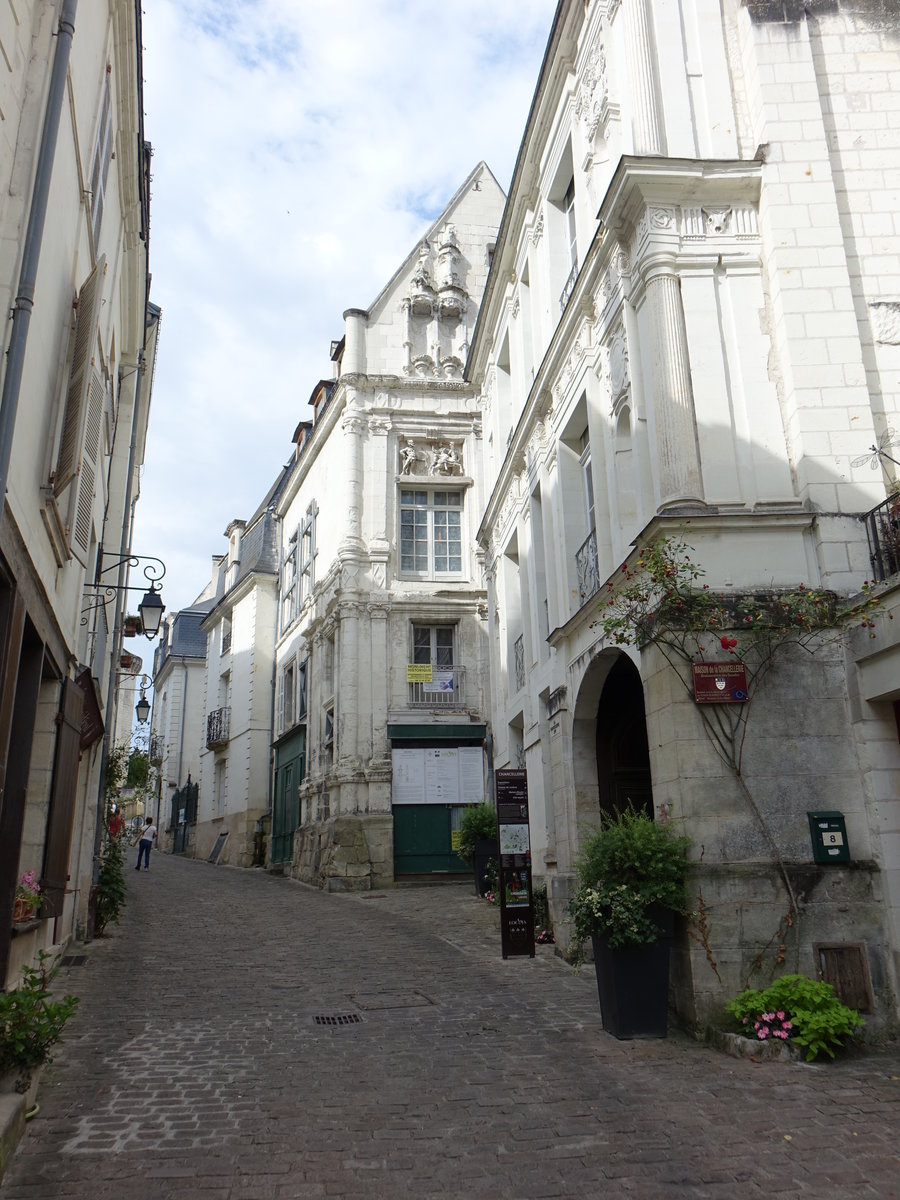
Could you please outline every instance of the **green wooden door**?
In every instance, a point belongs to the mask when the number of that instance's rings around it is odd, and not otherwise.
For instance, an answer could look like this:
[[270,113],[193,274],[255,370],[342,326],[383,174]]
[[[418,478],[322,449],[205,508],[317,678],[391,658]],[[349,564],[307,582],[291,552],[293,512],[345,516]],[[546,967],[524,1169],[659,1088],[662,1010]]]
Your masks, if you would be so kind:
[[413,874],[471,872],[469,868],[451,848],[451,827],[452,809],[443,805],[427,804],[423,805],[396,805],[393,809],[394,837],[394,867],[396,876]]
[[305,731],[301,730],[292,738],[277,748],[272,826],[269,859],[272,864],[289,862],[292,856],[294,832],[299,825],[300,811],[298,787],[304,776],[305,758]]

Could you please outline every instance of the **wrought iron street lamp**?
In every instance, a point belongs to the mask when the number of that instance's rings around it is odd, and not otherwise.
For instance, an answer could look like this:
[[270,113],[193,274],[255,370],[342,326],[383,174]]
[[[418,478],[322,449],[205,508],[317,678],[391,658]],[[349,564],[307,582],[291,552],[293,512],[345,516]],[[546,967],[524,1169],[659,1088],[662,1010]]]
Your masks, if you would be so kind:
[[135,712],[139,723],[144,724],[149,718],[151,710],[151,706],[149,701],[146,696],[146,688],[151,685],[152,681],[145,673],[141,678],[139,684],[141,691],[141,695],[135,707]]
[[156,557],[132,555],[119,556],[104,566],[106,556],[101,547],[98,557],[94,585],[84,590],[88,603],[82,611],[82,626],[88,623],[88,614],[100,607],[104,607],[118,592],[141,591],[141,586],[117,585],[106,583],[102,578],[107,572],[124,566],[135,567],[142,566],[144,576],[149,585],[138,607],[143,632],[149,641],[156,637],[159,632],[165,607],[160,597],[161,587],[160,583],[166,572],[166,565]]

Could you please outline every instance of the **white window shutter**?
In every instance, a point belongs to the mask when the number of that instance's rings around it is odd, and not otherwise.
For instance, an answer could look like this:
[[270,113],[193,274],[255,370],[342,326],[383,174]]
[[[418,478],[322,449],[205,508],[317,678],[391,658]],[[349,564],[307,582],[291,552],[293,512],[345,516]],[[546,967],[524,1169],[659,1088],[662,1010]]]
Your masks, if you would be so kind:
[[105,397],[105,389],[97,371],[92,369],[90,373],[90,387],[87,416],[78,486],[78,493],[72,531],[74,542],[87,555],[91,544],[92,519]]
[[57,498],[79,473],[91,390],[92,361],[106,269],[106,258],[102,255],[83,285],[79,295],[74,336],[74,345],[57,466],[53,483],[54,494]]
[[283,670],[278,674],[276,700],[276,735],[280,734],[283,730],[284,726],[284,672]]

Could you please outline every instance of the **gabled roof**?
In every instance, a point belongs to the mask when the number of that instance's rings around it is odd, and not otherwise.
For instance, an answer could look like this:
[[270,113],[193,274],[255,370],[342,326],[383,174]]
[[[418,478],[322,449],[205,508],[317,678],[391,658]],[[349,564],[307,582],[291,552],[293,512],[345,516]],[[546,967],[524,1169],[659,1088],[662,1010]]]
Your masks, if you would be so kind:
[[470,190],[474,182],[481,176],[486,175],[496,186],[501,196],[505,196],[503,189],[483,159],[471,172],[439,215],[415,244],[400,266],[366,310],[367,314],[372,314],[393,289],[399,280],[410,271],[416,259],[423,240],[432,241],[442,228],[451,220],[453,212]]

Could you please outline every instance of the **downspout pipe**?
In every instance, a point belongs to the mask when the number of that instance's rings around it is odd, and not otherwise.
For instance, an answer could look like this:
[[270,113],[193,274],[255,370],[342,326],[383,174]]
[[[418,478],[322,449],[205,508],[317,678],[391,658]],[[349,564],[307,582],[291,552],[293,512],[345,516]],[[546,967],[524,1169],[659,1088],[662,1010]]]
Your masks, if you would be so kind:
[[45,112],[17,292],[12,311],[12,325],[0,409],[0,507],[7,490],[10,460],[23,374],[26,348],[34,297],[58,134],[65,93],[77,0],[63,0],[57,31],[47,104]]

